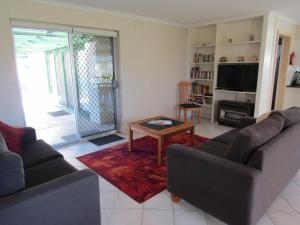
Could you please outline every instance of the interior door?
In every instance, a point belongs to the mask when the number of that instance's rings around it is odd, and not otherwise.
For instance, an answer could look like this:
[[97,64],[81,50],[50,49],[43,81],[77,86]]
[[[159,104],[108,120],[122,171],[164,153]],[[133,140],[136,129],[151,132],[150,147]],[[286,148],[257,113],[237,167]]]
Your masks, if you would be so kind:
[[72,36],[72,40],[74,67],[74,73],[76,82],[77,102],[77,126],[80,137],[85,137],[117,129],[116,128],[116,82],[114,60],[114,37],[108,36],[104,36],[87,32],[73,31],[71,35]]

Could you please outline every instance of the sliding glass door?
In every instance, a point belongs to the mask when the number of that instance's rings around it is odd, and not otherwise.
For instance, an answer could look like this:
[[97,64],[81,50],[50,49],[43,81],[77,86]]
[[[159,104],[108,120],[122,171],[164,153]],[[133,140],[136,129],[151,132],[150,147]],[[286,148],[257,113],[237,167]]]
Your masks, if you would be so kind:
[[102,36],[84,32],[79,32],[73,31],[72,36],[72,41],[74,64],[74,73],[76,82],[77,102],[77,124],[80,137],[84,137],[101,133],[117,129],[116,128],[116,85],[114,67],[114,37]]
[[76,141],[80,139],[111,131],[116,130],[116,90],[115,63],[114,56],[116,51],[115,44],[117,35],[115,31],[98,30],[67,26],[59,26],[21,21],[12,21],[12,32],[14,36],[20,84],[26,121],[26,125],[35,127],[39,137],[45,140],[52,145],[60,145]]

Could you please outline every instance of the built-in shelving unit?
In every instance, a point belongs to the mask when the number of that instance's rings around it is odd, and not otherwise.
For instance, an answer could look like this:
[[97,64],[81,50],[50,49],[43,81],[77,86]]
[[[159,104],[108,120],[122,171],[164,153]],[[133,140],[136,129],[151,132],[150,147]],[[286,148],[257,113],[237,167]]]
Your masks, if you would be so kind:
[[295,86],[297,85],[294,86],[292,85],[287,85],[286,87],[291,88],[300,88],[300,85]]
[[191,78],[192,81],[201,81],[212,82],[215,80],[211,79],[193,79]]
[[207,45],[199,45],[191,46],[191,48],[212,48],[216,46],[215,44],[209,44]]
[[216,64],[256,64],[259,62],[255,61],[251,61],[253,62],[249,61],[240,61],[242,62],[237,61],[233,62],[235,61],[231,61],[227,62],[219,62]]
[[196,96],[208,98],[212,98],[214,96],[209,95],[197,94],[193,94],[193,96]]
[[234,93],[241,94],[245,94],[256,95],[256,92],[248,92],[234,91],[227,90],[221,89],[217,89],[214,91],[221,92]]
[[289,65],[289,68],[300,68],[300,65]]
[[[208,108],[211,108],[213,106],[210,104],[204,104],[194,103],[197,105]],[[205,116],[207,116],[206,114]]]
[[197,62],[192,62],[191,65],[212,65],[218,63],[216,62],[199,62],[195,63]]
[[261,41],[243,41],[239,42],[233,42],[223,43],[217,44],[220,46],[231,46],[244,45],[259,44],[261,44]]
[[206,26],[194,28],[190,29],[190,55],[189,62],[190,60],[189,71],[189,78],[193,83],[193,92],[194,102],[202,107],[202,116],[212,118],[213,99],[214,99],[213,93],[214,81],[215,72],[214,71],[216,63],[215,59],[216,43],[216,37],[217,25],[212,25],[210,26]]
[[[229,100],[249,102],[255,103],[256,99],[256,92],[240,92],[216,89],[218,69],[219,65],[224,64],[260,64],[260,53],[262,40],[263,16],[257,17],[226,22],[203,26],[195,27],[189,29],[189,60],[188,79],[193,83],[195,91],[194,96],[197,100],[199,105],[203,106],[202,111],[203,116],[210,117],[212,122],[215,122],[217,118],[218,108],[218,102],[222,100]],[[225,62],[220,62],[220,57],[226,57],[227,61]],[[244,58],[241,62],[240,57]]]

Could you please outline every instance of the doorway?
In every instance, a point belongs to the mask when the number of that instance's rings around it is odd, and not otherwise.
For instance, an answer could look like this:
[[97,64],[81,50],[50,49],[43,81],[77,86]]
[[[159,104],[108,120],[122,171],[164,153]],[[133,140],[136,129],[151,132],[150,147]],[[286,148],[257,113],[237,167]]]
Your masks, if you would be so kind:
[[44,140],[51,145],[58,145],[72,142],[77,140],[76,133],[76,127],[74,107],[74,95],[72,88],[71,66],[68,37],[68,33],[59,31],[54,31],[38,29],[13,28],[13,32],[16,52],[17,66],[23,106],[25,117],[26,126],[30,126],[35,128],[37,133],[38,138]]
[[291,39],[289,36],[281,35],[283,34],[278,34],[278,36],[276,44],[276,52],[274,66],[275,64],[274,77],[273,90],[272,99],[271,110],[279,110],[283,109],[283,104],[285,92],[286,82],[287,71],[289,63],[289,55],[290,49]]
[[15,44],[18,73],[26,125],[36,128],[38,139],[43,139],[51,145],[56,146],[75,142],[83,138],[87,139],[107,132],[116,130],[117,126],[116,121],[116,90],[117,86],[115,72],[115,50],[116,35],[102,35],[94,31],[90,32],[77,30],[72,28],[71,31],[62,31],[53,29],[33,28],[16,26],[12,28]]

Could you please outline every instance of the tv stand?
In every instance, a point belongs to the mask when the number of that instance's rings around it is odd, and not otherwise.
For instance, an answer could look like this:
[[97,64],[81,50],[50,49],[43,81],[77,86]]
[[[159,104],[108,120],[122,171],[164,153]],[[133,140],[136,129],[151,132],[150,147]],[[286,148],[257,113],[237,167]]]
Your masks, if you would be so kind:
[[221,100],[223,101],[219,101],[218,120],[218,124],[234,127],[240,127],[242,118],[252,117],[254,116],[254,112],[255,104],[253,103],[235,101]]

